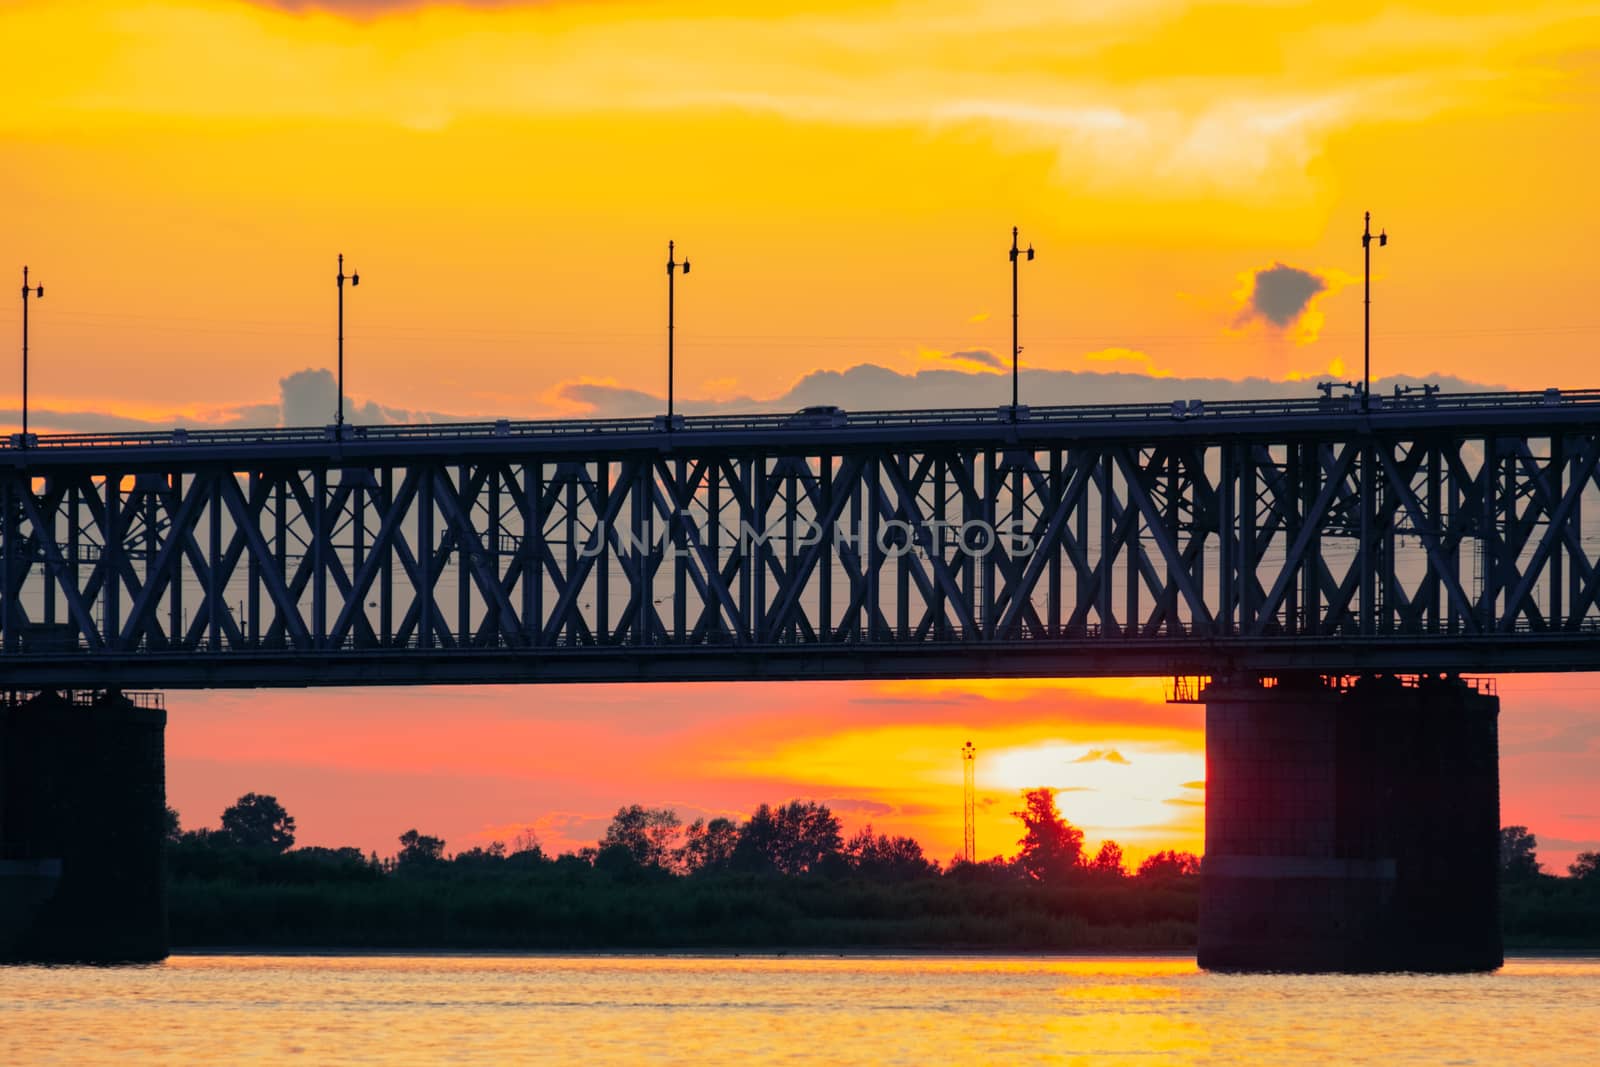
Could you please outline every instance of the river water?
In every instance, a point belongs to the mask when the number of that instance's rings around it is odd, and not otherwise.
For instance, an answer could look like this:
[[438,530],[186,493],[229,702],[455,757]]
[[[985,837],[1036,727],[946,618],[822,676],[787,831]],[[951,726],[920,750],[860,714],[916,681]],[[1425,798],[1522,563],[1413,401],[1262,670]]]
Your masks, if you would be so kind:
[[330,1064],[489,1063],[869,1064],[1028,1063],[1426,1063],[1487,1064],[1592,1062],[1600,1013],[1600,958],[1517,958],[1495,975],[1229,976],[1198,972],[1191,958],[900,956],[394,956],[183,956],[147,968],[0,967],[0,1064],[282,1063]]

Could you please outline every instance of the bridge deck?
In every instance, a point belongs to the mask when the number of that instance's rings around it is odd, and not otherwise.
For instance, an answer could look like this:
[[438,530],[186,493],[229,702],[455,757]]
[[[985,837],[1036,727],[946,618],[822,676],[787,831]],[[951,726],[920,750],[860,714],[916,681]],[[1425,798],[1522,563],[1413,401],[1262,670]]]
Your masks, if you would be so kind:
[[150,687],[1214,673],[1221,670],[1418,671],[1588,670],[1600,663],[1600,390],[1379,397],[1365,414],[1348,398],[1035,408],[1013,422],[1008,409],[689,417],[669,431],[661,418],[523,422],[323,428],[44,435],[0,447],[0,686]]

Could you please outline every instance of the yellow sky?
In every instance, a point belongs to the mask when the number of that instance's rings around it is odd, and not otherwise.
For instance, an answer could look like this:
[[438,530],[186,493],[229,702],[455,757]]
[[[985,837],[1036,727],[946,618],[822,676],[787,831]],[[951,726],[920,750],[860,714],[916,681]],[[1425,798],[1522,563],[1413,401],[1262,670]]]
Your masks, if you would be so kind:
[[[1395,236],[1377,258],[1374,327],[1380,373],[1437,371],[1520,388],[1593,385],[1600,130],[1600,3],[1230,3],[951,0],[838,2],[257,3],[240,0],[0,0],[0,65],[10,89],[0,116],[0,270],[29,263],[49,294],[33,310],[33,405],[67,426],[73,411],[204,422],[278,404],[280,378],[333,363],[333,255],[344,251],[364,282],[348,295],[349,393],[407,413],[528,416],[583,409],[563,387],[579,381],[662,394],[665,242],[674,237],[696,266],[679,291],[679,397],[776,399],[807,373],[874,363],[905,374],[937,367],[985,372],[982,359],[951,363],[949,352],[1007,348],[1010,226],[1040,250],[1024,274],[1024,363],[1031,368],[1281,380],[1359,368],[1361,211]],[[680,736],[660,758],[695,752],[708,806],[745,804],[759,784],[825,795],[894,756],[875,796],[894,794],[889,826],[949,844],[950,744],[979,733],[990,800],[983,838],[1005,846],[1014,791],[1036,783],[1117,793],[1120,808],[1066,791],[1062,808],[1101,833],[1197,845],[1198,729],[1161,716],[1149,694],[1089,694],[1148,714],[1087,721],[1084,694],[969,686],[956,712],[889,716],[881,687],[828,697],[839,714],[816,721],[798,689],[768,715],[734,694],[706,698],[734,723]],[[1287,327],[1240,315],[1256,272],[1279,262],[1319,276],[1326,287]],[[464,741],[463,766],[497,759],[498,719]],[[258,753],[263,738],[206,726],[213,753]],[[415,735],[409,751],[439,754],[437,737]],[[20,316],[14,297],[0,306],[6,335]],[[638,764],[629,781],[674,781]],[[484,803],[479,823],[518,817]],[[371,730],[350,719],[351,753]]]
[[344,250],[366,279],[350,306],[350,392],[399,408],[472,414],[554,412],[559,383],[587,378],[661,391],[662,245],[674,236],[697,262],[682,294],[683,395],[772,397],[809,370],[871,362],[913,371],[937,351],[1004,348],[1009,281],[1002,254],[1013,222],[1042,250],[1027,276],[1027,361],[1040,368],[1107,367],[1088,355],[1112,347],[1138,354],[1121,365],[1184,375],[1317,373],[1356,354],[1360,289],[1346,286],[1319,301],[1328,323],[1315,346],[1270,330],[1232,330],[1240,274],[1281,260],[1312,271],[1359,273],[1359,212],[1370,205],[1397,238],[1381,257],[1377,322],[1387,368],[1533,387],[1576,378],[1596,336],[1584,242],[1598,211],[1590,194],[1600,24],[1595,3],[1410,5],[982,3],[741,5],[577,3],[403,8],[359,17],[222,0],[0,4],[0,63],[21,95],[0,116],[0,196],[25,207],[4,244],[52,287],[38,318],[36,406],[90,405],[147,414],[275,400],[278,377],[331,363],[331,256]]

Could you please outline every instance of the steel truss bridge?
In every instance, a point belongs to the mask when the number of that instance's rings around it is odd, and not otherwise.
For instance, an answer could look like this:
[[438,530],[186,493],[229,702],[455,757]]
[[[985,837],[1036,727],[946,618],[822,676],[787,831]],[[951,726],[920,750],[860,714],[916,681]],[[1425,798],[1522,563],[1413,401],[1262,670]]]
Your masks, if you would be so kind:
[[469,424],[302,429],[15,437],[0,452],[0,687],[226,687],[475,682],[708,680],[1188,674],[1229,670],[1355,672],[1580,670],[1600,666],[1600,390],[1379,398],[1365,414],[1349,398],[1022,409],[763,416]]

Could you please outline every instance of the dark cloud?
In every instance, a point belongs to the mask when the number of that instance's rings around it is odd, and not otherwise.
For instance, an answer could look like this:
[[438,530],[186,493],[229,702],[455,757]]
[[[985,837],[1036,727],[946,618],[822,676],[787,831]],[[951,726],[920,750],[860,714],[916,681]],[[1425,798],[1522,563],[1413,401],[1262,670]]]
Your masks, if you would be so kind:
[[[50,433],[125,433],[162,432],[178,426],[193,429],[232,429],[327,425],[334,422],[336,387],[332,371],[308,368],[291,374],[280,380],[278,401],[235,405],[198,415],[175,413],[148,419],[94,410],[65,410],[30,407],[30,431]],[[345,402],[346,421],[359,425],[461,421],[463,416],[391,407],[371,400],[359,405],[347,396]],[[0,408],[0,423],[20,425],[20,409]]]
[[[835,404],[853,411],[998,407],[1009,402],[1009,382],[988,372],[933,368],[906,374],[871,364],[861,364],[843,371],[820,371],[805,375],[782,395],[761,401],[747,396],[717,402],[684,400],[678,406],[686,414],[789,412],[808,405]],[[332,371],[307,367],[281,379],[278,401],[235,405],[199,416],[179,413],[145,419],[104,411],[31,408],[29,427],[43,433],[158,432],[177,426],[199,429],[327,425],[334,420],[336,387]],[[1094,403],[1159,403],[1196,398],[1208,400],[1302,398],[1316,395],[1312,383],[1248,379],[1150,377],[1142,374],[1023,370],[1021,377],[1024,400],[1036,406]],[[665,399],[639,389],[590,383],[569,383],[556,389],[558,398],[583,406],[593,417],[635,417],[662,413]],[[361,405],[346,397],[346,419],[355,424],[432,423],[528,416],[518,411],[450,413],[392,407],[370,399]],[[1491,391],[1501,387],[1436,374],[1419,377],[1401,375],[1378,380],[1374,389],[1385,394],[1396,385],[1436,384],[1446,392]],[[0,408],[0,422],[18,426],[21,410]],[[930,704],[925,697],[910,702]]]
[[1580,852],[1600,849],[1600,840],[1594,839],[1574,839],[1554,837],[1548,837],[1536,834],[1540,849],[1548,848],[1553,851],[1569,851]]
[[337,392],[334,375],[325,369],[318,370],[307,369],[295,372],[280,380],[281,426],[315,426],[334,422]]
[[1255,271],[1248,307],[1241,314],[1242,319],[1258,318],[1280,328],[1289,326],[1304,313],[1314,297],[1328,288],[1327,280],[1315,273],[1286,265],[1280,262],[1269,268]]
[[[634,388],[587,383],[569,383],[560,387],[558,394],[562,399],[590,406],[597,413],[603,412],[606,416],[623,418],[659,414],[665,411],[665,399]],[[682,410],[695,410],[692,402]]]
[[836,813],[868,817],[890,815],[896,813],[896,808],[889,804],[874,800],[857,798],[828,798],[820,802]]
[[[687,414],[787,412],[811,405],[833,404],[855,411],[994,407],[1010,403],[1009,380],[989,373],[939,368],[903,374],[874,364],[861,364],[843,371],[817,371],[806,375],[782,395],[761,401],[746,397],[720,402],[681,400],[677,409]],[[1236,380],[1217,378],[1152,377],[1144,374],[1040,370],[1022,370],[1020,378],[1024,402],[1038,406],[1095,403],[1163,403],[1194,398],[1210,400],[1305,398],[1318,396],[1311,381],[1285,382],[1259,378]],[[574,382],[558,389],[560,398],[585,404],[596,418],[656,414],[665,410],[665,399],[633,388]],[[1445,375],[1432,374],[1421,377],[1397,375],[1374,382],[1375,391],[1386,394],[1396,385],[1437,384],[1446,392],[1492,391],[1503,387],[1468,381]]]
[[1564,723],[1535,737],[1503,742],[1501,746],[1501,756],[1510,757],[1534,754],[1555,753],[1570,755],[1600,750],[1600,721],[1579,720]]
[[[279,426],[315,426],[332,424],[336,418],[336,380],[332,371],[308,368],[293,373],[280,380]],[[449,421],[451,417],[435,413],[389,407],[371,400],[359,405],[347,395],[344,402],[345,421],[358,425],[371,425]]]

